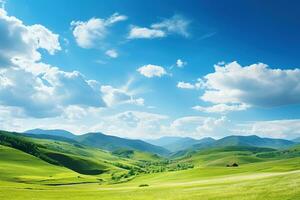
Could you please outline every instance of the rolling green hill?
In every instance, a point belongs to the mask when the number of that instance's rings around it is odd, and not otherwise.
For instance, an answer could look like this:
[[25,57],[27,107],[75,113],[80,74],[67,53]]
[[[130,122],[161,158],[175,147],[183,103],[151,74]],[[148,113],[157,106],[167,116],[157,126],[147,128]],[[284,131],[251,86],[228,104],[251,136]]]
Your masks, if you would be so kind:
[[76,141],[86,145],[111,151],[114,151],[119,149],[122,148],[135,150],[147,152],[162,155],[168,155],[169,151],[161,147],[150,144],[145,142],[141,140],[136,140],[120,138],[120,137],[106,135],[101,133],[86,133],[88,134],[81,135],[76,137]]
[[33,130],[28,130],[23,133],[25,133],[37,135],[42,135],[57,136],[62,137],[69,138],[71,139],[77,137],[74,134],[68,131],[59,129],[50,130],[38,129],[31,129]]
[[79,143],[75,140],[67,137],[52,135],[40,134],[36,134],[24,133],[23,136],[28,137],[42,139],[47,139],[59,141],[68,142],[75,143]]
[[0,180],[3,181],[21,182],[34,181],[35,179],[39,180],[42,176],[50,179],[54,179],[60,176],[60,175],[64,175],[74,177],[78,176],[77,173],[60,166],[52,165],[36,157],[13,148],[1,145],[0,146],[0,168],[1,172],[6,172],[4,173],[0,173]]
[[0,134],[0,144],[11,147],[17,149],[34,156],[51,164],[65,167],[79,173],[84,174],[101,174],[106,172],[118,170],[123,171],[116,163],[123,162],[128,162],[113,155],[108,152],[103,151],[75,143],[69,143],[65,142],[42,139],[29,138],[17,133],[12,133],[1,131]]
[[[208,200],[226,199],[235,200],[280,200],[284,199],[295,200],[300,198],[300,146],[296,145],[285,149],[277,149],[245,145],[247,146],[227,146],[211,147],[199,150],[188,150],[179,152],[171,159],[166,159],[152,153],[125,148],[119,148],[111,152],[105,151],[73,141],[62,141],[55,137],[51,139],[28,137],[18,133],[0,131],[0,171],[6,173],[0,173],[0,199],[41,199],[45,200],[56,199],[84,200],[89,199],[114,200],[120,199],[129,200],[154,200],[158,199],[175,200],[191,199]],[[234,168],[233,163],[238,164]]]
[[193,145],[194,150],[195,149],[204,149],[214,147],[238,146],[249,146],[262,147],[279,149],[291,147],[297,143],[291,141],[282,139],[264,138],[259,137],[255,135],[250,135],[252,136],[228,136],[211,143],[207,144],[197,144]]
[[163,155],[165,156],[169,154],[168,150],[162,147],[150,144],[141,140],[126,139],[114,136],[106,135],[102,133],[89,133],[81,135],[74,135],[73,133],[63,130],[52,130],[35,129],[24,132],[26,136],[34,138],[46,139],[50,139],[55,140],[75,143],[76,142],[80,143],[97,148],[110,151],[114,151],[122,148],[135,150],[147,152],[155,154]]

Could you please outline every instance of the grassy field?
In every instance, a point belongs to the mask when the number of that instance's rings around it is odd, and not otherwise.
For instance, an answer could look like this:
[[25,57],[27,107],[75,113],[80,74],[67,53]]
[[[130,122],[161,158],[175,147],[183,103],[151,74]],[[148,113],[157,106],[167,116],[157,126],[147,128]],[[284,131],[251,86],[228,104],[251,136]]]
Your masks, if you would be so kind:
[[[272,149],[249,147],[231,147],[211,149],[191,153],[171,161],[167,160],[156,155],[136,151],[122,150],[111,153],[81,145],[50,140],[18,138],[12,136],[14,143],[9,138],[1,141],[0,150],[0,199],[14,199],[18,200],[29,199],[86,200],[112,200],[116,199],[129,200],[183,200],[187,199],[212,200],[226,199],[231,200],[300,200],[300,167],[299,146],[287,150],[279,151]],[[103,169],[102,173],[79,173],[78,170],[95,170]],[[239,167],[225,167],[231,163],[238,163]],[[192,167],[184,170],[181,166],[188,163]],[[53,164],[49,158],[59,162]],[[52,156],[59,153],[59,157]],[[13,144],[15,148],[9,147]]]
[[137,175],[137,177],[130,181],[123,183],[114,184],[106,182],[99,182],[98,178],[104,175],[96,176],[82,175],[68,169],[47,163],[35,157],[14,149],[7,147],[1,146],[0,151],[0,168],[1,172],[0,177],[0,199],[90,199],[130,199],[134,200],[151,199],[172,199],[176,200],[183,199],[243,199],[247,200],[268,199],[276,199],[280,200],[287,199],[300,199],[300,158],[295,158],[245,164],[236,168],[232,168],[216,166],[205,166],[187,170]]
[[[245,169],[230,170],[228,171],[219,168],[209,169],[202,168],[176,172],[169,172],[158,174],[151,174],[138,177],[132,181],[126,183],[116,184],[102,184],[91,183],[72,185],[50,186],[36,183],[32,184],[9,182],[1,182],[0,198],[3,199],[142,199],[222,199],[245,199],[249,200],[266,199],[276,199],[280,200],[287,199],[299,199],[300,195],[300,171],[296,170],[289,171],[290,167],[284,167],[278,172],[265,169],[261,165],[260,172],[249,172],[248,170],[257,166],[254,165],[250,166],[245,166]],[[143,184],[148,184],[148,187],[138,187]],[[291,165],[296,161],[292,160]]]

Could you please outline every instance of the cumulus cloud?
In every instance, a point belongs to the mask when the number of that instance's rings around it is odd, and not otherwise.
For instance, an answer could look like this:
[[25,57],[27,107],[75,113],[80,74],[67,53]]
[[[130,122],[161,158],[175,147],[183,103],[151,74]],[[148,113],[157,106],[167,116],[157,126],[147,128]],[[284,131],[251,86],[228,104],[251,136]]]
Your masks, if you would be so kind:
[[41,56],[37,49],[43,49],[47,50],[50,54],[54,54],[57,51],[61,50],[59,40],[59,36],[53,33],[42,25],[37,24],[29,26],[24,25],[22,21],[12,16],[8,16],[7,12],[3,9],[0,8],[0,36],[1,34],[0,43],[0,68],[8,67],[12,65],[14,60],[25,60],[36,61],[40,60]]
[[250,107],[249,106],[245,104],[228,105],[226,104],[216,104],[216,105],[204,107],[205,106],[197,106],[191,107],[195,110],[210,113],[225,113],[233,111],[240,111],[245,110]]
[[128,37],[128,39],[129,39],[148,38],[149,39],[154,38],[158,38],[165,37],[166,35],[166,33],[164,31],[153,29],[142,27],[135,26],[131,27]]
[[73,121],[80,119],[81,119],[87,115],[88,114],[87,109],[84,108],[80,106],[76,105],[72,105],[68,106],[64,109],[62,117],[63,116],[65,118],[70,120]]
[[187,37],[189,36],[188,29],[188,27],[190,23],[191,22],[182,16],[178,15],[174,15],[174,16],[168,19],[165,19],[160,22],[152,24],[149,28],[147,27],[131,26],[128,37],[128,39],[135,39],[146,38],[144,39],[159,38],[165,37],[169,34],[178,34],[182,36]]
[[184,66],[188,63],[180,59],[177,59],[176,64],[176,66],[180,68],[184,67]]
[[300,119],[284,120],[285,119],[281,120],[263,121],[247,122],[241,123],[236,126],[236,127],[232,128],[231,132],[235,134],[244,135],[258,135],[263,137],[282,138],[289,139],[293,139],[299,137],[300,133]]
[[108,85],[105,85],[101,86],[101,91],[103,94],[103,99],[108,106],[113,106],[119,104],[126,104],[124,103],[131,104],[140,105],[140,106],[144,105],[144,99],[142,98],[135,98],[133,94],[126,88],[120,88],[122,89],[111,87],[113,86]]
[[190,83],[184,82],[180,81],[182,82],[178,82],[177,85],[178,88],[187,89],[193,89],[196,87],[194,85]]
[[117,58],[118,56],[118,52],[114,49],[109,49],[111,50],[107,50],[105,53],[106,55],[112,58]]
[[200,89],[204,87],[204,82],[200,79],[198,79],[197,82],[193,83],[189,83],[187,82],[181,81],[177,83],[177,88],[186,89]]
[[251,106],[268,107],[280,106],[292,104],[300,104],[300,69],[297,68],[293,69],[271,69],[266,64],[260,63],[242,67],[238,62],[233,62],[222,66],[215,65],[215,72],[207,75],[204,78],[206,88],[203,95],[201,97],[202,100],[218,104],[243,104]]
[[[10,68],[0,71],[0,82],[6,82],[0,85],[0,101],[2,105],[17,107],[22,108],[27,115],[37,117],[47,117],[60,115],[63,111],[63,107],[70,105],[81,105],[99,107],[105,106],[100,93],[100,88],[96,89],[92,87],[88,81],[80,73],[75,71],[71,72],[65,72],[58,69],[58,68],[46,65],[44,69],[46,71],[40,71],[36,74],[27,69],[17,68]],[[83,97],[82,94],[86,94]]]
[[160,77],[167,74],[166,70],[163,67],[155,65],[149,64],[147,65],[145,65],[137,69],[138,72],[144,76],[148,78],[151,78],[157,76],[155,77]]
[[[66,116],[66,118],[73,119],[83,116],[85,109],[98,108],[105,107],[111,105],[107,99],[107,93],[102,93],[100,83],[94,80],[88,80],[84,75],[77,71],[72,71],[68,72],[61,70],[57,67],[44,63],[40,62],[41,54],[37,51],[41,48],[47,50],[51,55],[61,49],[58,39],[59,36],[53,33],[42,25],[36,24],[29,26],[24,25],[22,21],[14,17],[8,16],[5,10],[0,9],[0,31],[1,35],[0,60],[0,105],[7,110],[15,110],[11,114],[18,113],[18,117],[49,118],[56,118],[60,116]],[[104,21],[104,24],[110,24],[125,20],[124,16],[115,14],[108,19]],[[141,98],[135,98],[125,90],[127,96],[129,101],[135,104],[142,105],[145,101]],[[113,103],[122,96],[123,91],[117,90],[113,90]]]
[[57,51],[61,50],[60,44],[58,39],[59,37],[58,35],[53,33],[49,30],[43,26],[39,24],[36,24],[28,27],[30,32],[31,32],[31,37],[36,41],[37,45],[38,48],[42,48],[45,49],[52,55]]
[[99,131],[100,130],[104,132],[109,134],[116,135],[124,137],[137,138],[141,138],[152,137],[153,135],[157,137],[161,133],[159,133],[161,122],[169,118],[167,116],[153,113],[137,111],[126,111],[114,115],[102,118],[101,122],[91,128],[95,131]]
[[128,19],[128,17],[124,15],[120,15],[119,13],[114,13],[113,15],[108,18],[105,22],[106,25],[110,25],[115,23],[117,22],[124,21]]
[[87,21],[72,21],[71,23],[71,27],[73,31],[73,35],[78,45],[83,48],[90,48],[99,47],[99,46],[108,33],[108,28],[114,24],[118,22],[123,21],[127,19],[127,16],[118,14],[119,13],[115,13],[107,19],[96,18],[92,18]]
[[[98,81],[87,79],[84,75],[77,71],[66,72],[54,66],[45,63],[39,62],[41,55],[38,51],[39,47],[45,49],[52,55],[61,48],[58,39],[58,35],[54,34],[49,30],[41,25],[35,24],[31,26],[24,25],[22,21],[14,17],[9,17],[5,11],[0,9],[0,31],[2,33],[3,44],[0,48],[0,105],[8,110],[18,110],[18,116],[38,118],[56,118],[60,116],[74,120],[86,115],[87,111],[93,108],[99,108],[127,103],[138,105],[144,105],[144,98],[135,98],[135,93],[128,90],[128,86],[120,89],[105,85],[101,85]],[[117,13],[105,20],[84,22],[73,22],[75,32],[86,26],[101,25],[108,26],[119,21],[123,21],[127,18]],[[106,52],[110,57],[118,57],[117,52],[112,49]],[[87,36],[89,42],[91,37]]]
[[161,127],[161,132],[165,135],[186,136],[190,136],[198,138],[207,137],[221,137],[225,134],[229,134],[227,129],[229,122],[227,118],[223,116],[219,118],[208,117],[196,116],[186,116],[173,120],[169,125],[165,125]]

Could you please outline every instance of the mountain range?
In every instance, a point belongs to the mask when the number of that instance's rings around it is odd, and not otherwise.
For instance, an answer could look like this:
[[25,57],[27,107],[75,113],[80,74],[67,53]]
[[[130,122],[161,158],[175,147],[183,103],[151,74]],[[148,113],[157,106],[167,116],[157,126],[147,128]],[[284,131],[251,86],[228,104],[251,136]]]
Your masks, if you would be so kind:
[[209,137],[200,139],[198,140],[193,138],[187,137],[162,137],[158,139],[148,140],[146,140],[147,142],[152,144],[155,145],[163,147],[168,150],[172,152],[180,151],[191,147],[194,145],[208,145],[216,141],[215,140],[215,139]]
[[44,139],[50,139],[62,141],[76,142],[87,145],[92,147],[99,148],[104,150],[113,151],[120,149],[127,149],[136,150],[162,155],[168,155],[170,152],[166,149],[162,147],[153,145],[141,140],[127,139],[114,136],[106,135],[102,133],[88,133],[81,135],[76,135],[70,132],[63,130],[52,130],[35,129],[29,130],[23,133],[29,137]]
[[292,141],[283,139],[263,138],[255,135],[245,136],[228,136],[217,140],[209,137],[200,139],[196,139],[188,137],[163,137],[158,139],[146,140],[128,139],[104,134],[99,132],[95,133],[88,133],[81,135],[76,135],[70,132],[63,130],[52,130],[35,129],[24,132],[25,136],[43,139],[49,139],[70,142],[75,143],[79,143],[93,147],[109,151],[114,151],[122,149],[136,150],[164,156],[170,155],[175,153],[180,154],[189,151],[195,151],[210,148],[233,146],[248,146],[269,148],[278,149],[288,148],[296,144],[296,141]]

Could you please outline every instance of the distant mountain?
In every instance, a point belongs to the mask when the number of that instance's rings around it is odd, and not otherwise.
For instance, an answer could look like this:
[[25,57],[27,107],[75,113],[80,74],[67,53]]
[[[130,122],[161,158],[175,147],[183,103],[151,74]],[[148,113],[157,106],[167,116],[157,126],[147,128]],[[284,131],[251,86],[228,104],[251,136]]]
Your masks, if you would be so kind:
[[193,138],[187,137],[162,137],[162,138],[151,140],[147,140],[147,142],[151,143],[151,144],[163,147],[167,149],[172,152],[182,151],[182,150],[190,148],[194,145],[199,144],[209,144],[214,142],[215,140],[212,138],[205,138],[198,140]]
[[300,137],[298,137],[292,140],[293,142],[300,143]]
[[52,135],[36,134],[25,133],[21,134],[27,137],[35,138],[40,139],[47,139],[59,141],[73,143],[79,143],[75,140],[70,138],[60,136]]
[[247,146],[262,147],[279,149],[284,148],[290,147],[296,144],[295,142],[287,140],[282,139],[262,138],[255,135],[250,135],[252,136],[228,136],[218,140],[208,145],[203,145],[199,144],[193,145],[194,149],[202,149],[212,147],[217,147],[236,146]]
[[102,133],[86,133],[88,134],[81,135],[76,137],[76,141],[77,141],[83,144],[94,147],[104,149],[110,151],[114,151],[120,149],[129,149],[142,151],[161,155],[165,155],[170,154],[168,150],[162,147],[156,146],[148,143],[141,140],[126,139],[114,136],[106,135]]
[[28,134],[45,135],[56,136],[68,138],[73,139],[77,136],[72,133],[68,131],[59,129],[50,130],[38,129],[33,129],[31,130],[25,131],[24,133]]

